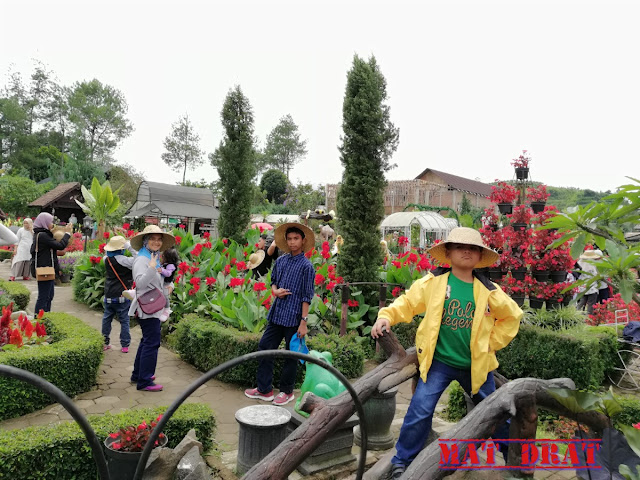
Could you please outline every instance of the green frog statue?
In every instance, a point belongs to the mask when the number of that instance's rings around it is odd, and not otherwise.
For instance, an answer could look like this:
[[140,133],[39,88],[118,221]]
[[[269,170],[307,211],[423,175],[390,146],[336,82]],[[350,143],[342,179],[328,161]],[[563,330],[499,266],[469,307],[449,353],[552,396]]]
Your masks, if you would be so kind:
[[[306,392],[311,392],[319,397],[327,399],[334,397],[346,390],[345,386],[341,383],[339,379],[326,369],[313,363],[307,362],[305,379],[301,387],[301,393],[295,405],[295,411],[308,418],[309,414],[300,410],[299,408],[302,398]],[[309,354],[316,358],[325,361],[332,366],[332,355],[329,351],[319,352],[315,350],[311,350]]]

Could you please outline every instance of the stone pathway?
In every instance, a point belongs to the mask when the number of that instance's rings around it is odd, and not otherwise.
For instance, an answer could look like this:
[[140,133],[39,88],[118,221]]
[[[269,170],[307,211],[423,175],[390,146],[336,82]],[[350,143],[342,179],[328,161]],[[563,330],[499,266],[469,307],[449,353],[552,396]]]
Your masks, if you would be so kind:
[[[119,345],[119,323],[115,320],[112,325],[111,341],[113,348],[105,352],[105,357],[100,369],[98,384],[94,390],[79,395],[72,400],[84,414],[114,413],[131,408],[162,405],[170,405],[185,388],[202,375],[200,371],[180,359],[178,355],[163,347],[160,348],[157,370],[157,382],[165,386],[162,392],[141,392],[129,381],[138,344],[141,337],[140,327],[131,328],[132,343],[128,354],[121,353]],[[230,468],[234,468],[238,441],[238,426],[234,415],[237,410],[246,406],[255,405],[256,401],[244,396],[243,387],[227,384],[213,379],[202,386],[188,398],[186,402],[199,402],[209,404],[215,413],[217,422],[216,442],[223,453],[223,462]],[[101,330],[102,312],[95,311],[73,300],[72,288],[70,284],[56,287],[51,311],[63,311],[79,318],[99,331]],[[22,417],[0,422],[0,429],[19,429],[28,426],[48,424],[69,420],[70,416],[58,403]],[[392,430],[396,439],[411,398],[411,382],[406,382],[400,386],[396,397],[397,405]],[[577,478],[570,472],[536,471],[536,479],[563,480]],[[25,285],[32,293],[28,311],[33,312],[37,295],[37,284],[34,280],[20,283]],[[10,271],[10,262],[0,262],[0,278],[7,279]],[[433,427],[445,432],[452,425],[436,418]],[[379,455],[386,452],[376,452],[369,455],[368,463],[374,462]],[[451,478],[460,478],[463,472],[458,472]],[[480,472],[474,476],[465,478],[481,478]],[[290,478],[300,478],[296,471]],[[354,446],[354,452],[357,456],[358,448]],[[294,391],[297,397],[300,391]],[[336,475],[336,471],[329,474]]]

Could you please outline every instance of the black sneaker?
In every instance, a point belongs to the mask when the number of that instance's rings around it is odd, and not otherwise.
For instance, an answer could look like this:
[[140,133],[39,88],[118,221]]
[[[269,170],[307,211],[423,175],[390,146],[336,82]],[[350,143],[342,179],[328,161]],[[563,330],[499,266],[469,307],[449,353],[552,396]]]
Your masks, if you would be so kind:
[[402,475],[403,475],[406,469],[406,465],[397,464],[393,464],[392,466],[391,475],[391,480],[400,479]]

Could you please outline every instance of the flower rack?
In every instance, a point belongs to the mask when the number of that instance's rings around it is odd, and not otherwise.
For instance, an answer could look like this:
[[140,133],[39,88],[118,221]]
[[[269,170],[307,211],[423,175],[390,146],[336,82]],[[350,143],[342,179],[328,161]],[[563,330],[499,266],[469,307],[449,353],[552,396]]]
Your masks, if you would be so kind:
[[547,270],[533,270],[532,274],[535,280],[541,282],[546,282],[549,280],[550,272]]
[[513,210],[513,204],[511,203],[501,203],[497,204],[499,212],[504,215],[511,214]]
[[561,283],[566,281],[567,276],[568,272],[566,271],[551,271],[550,274],[550,278],[553,283]]

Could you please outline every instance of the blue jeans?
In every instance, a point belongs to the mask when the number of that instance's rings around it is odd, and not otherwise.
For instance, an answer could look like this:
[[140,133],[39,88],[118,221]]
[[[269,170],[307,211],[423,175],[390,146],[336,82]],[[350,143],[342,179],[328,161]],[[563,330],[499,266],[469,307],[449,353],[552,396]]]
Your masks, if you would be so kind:
[[[297,333],[298,326],[288,327],[274,324],[269,322],[259,343],[258,351],[278,349],[283,338],[285,339],[286,345],[288,351],[292,336]],[[262,358],[259,362],[257,373],[257,380],[258,390],[262,393],[268,393],[272,391],[273,371],[273,358]],[[279,388],[281,392],[288,394],[292,393],[294,388],[297,368],[297,359],[285,359],[283,369],[281,375]]]
[[122,347],[129,347],[131,341],[130,330],[130,320],[128,312],[131,302],[131,300],[125,299],[124,303],[107,303],[106,298],[104,301],[104,313],[102,321],[102,333],[105,345],[110,344],[110,335],[112,327],[112,321],[114,317],[117,317],[121,325],[120,330],[120,342]]
[[[453,380],[457,380],[469,396],[471,391],[471,374],[470,370],[454,368],[434,359],[427,376],[427,383],[419,380],[408,410],[405,416],[396,447],[396,454],[392,460],[392,464],[408,466],[423,448],[431,430],[433,416],[437,402],[444,391]],[[477,404],[496,390],[492,372],[490,372],[486,381],[482,386],[477,394],[472,396],[472,400]],[[492,438],[505,439],[509,438],[509,422],[505,423],[497,428]],[[506,458],[507,444],[499,443],[500,450]]]
[[137,389],[140,390],[153,384],[151,378],[155,373],[159,348],[161,339],[161,321],[157,318],[149,318],[145,319],[137,319],[142,329],[142,338],[139,345],[134,363],[134,367],[131,378],[132,380],[137,382]]
[[37,281],[38,291],[38,295],[35,307],[35,315],[37,315],[41,309],[45,312],[49,312],[51,308],[52,301],[54,297],[54,290],[55,280],[47,280],[45,281]]

